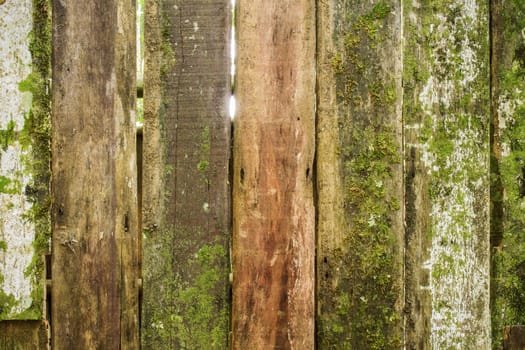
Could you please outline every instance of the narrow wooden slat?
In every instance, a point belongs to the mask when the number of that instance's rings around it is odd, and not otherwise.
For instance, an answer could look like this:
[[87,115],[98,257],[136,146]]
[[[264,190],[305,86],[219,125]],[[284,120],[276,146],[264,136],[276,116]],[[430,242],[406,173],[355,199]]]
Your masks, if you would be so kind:
[[53,203],[52,214],[53,236],[52,274],[53,282],[52,317],[53,331],[53,349],[136,349],[138,345],[137,228],[137,210],[135,144],[135,12],[133,2],[57,0],[53,2],[53,132],[52,137]]
[[467,0],[425,1],[404,1],[404,68],[403,85],[404,89],[403,112],[405,143],[406,181],[406,213],[407,235],[405,274],[407,278],[406,304],[407,316],[407,349],[490,349],[489,274],[489,185],[489,118],[490,114],[489,73],[489,9],[487,1]]
[[318,84],[317,158],[318,232],[317,261],[318,349],[400,349],[403,343],[403,247],[404,243],[403,214],[402,120],[401,116],[402,94],[401,86],[402,70],[402,29],[400,5],[398,1],[333,1],[318,1]]
[[[501,345],[502,339],[502,330],[506,327],[525,323],[525,296],[522,292],[525,288],[525,234],[523,230],[525,223],[525,209],[523,205],[525,194],[525,111],[522,106],[525,96],[525,47],[523,27],[525,29],[525,2],[510,0],[491,0],[492,48],[492,118],[491,199],[492,212],[491,217],[491,250],[492,254],[491,287],[492,333],[494,344]],[[508,332],[523,332],[523,329],[511,327]],[[508,345],[505,349],[522,349],[525,343],[521,343],[519,348]]]
[[315,247],[314,232],[313,175],[315,100],[315,3],[309,0],[291,1],[273,0],[264,2],[263,7],[258,1],[242,0],[238,2],[238,59],[236,85],[236,93],[239,104],[234,130],[233,225],[233,349],[314,349],[314,255]]
[[230,0],[205,1],[166,0],[146,2],[145,43],[143,177],[143,310],[142,345],[148,349],[228,349],[229,319],[229,283],[230,189],[229,180],[230,144],[230,121],[228,113],[228,101],[231,83],[229,54]]

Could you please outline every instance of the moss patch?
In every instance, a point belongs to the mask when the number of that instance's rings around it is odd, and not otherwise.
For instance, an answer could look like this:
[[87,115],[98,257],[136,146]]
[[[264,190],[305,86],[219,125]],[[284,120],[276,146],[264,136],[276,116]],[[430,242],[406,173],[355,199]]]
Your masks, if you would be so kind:
[[[400,291],[398,283],[400,264],[396,232],[392,228],[392,221],[401,204],[390,186],[393,182],[394,167],[399,167],[401,160],[400,142],[396,138],[393,122],[398,99],[395,77],[387,74],[383,66],[382,45],[388,48],[393,35],[389,31],[394,21],[394,11],[389,1],[378,1],[372,6],[349,2],[336,17],[336,41],[340,49],[332,56],[332,67],[336,75],[337,91],[337,100],[339,108],[339,156],[343,179],[344,201],[346,224],[342,248],[322,256],[321,278],[328,281],[325,286],[321,286],[322,308],[319,324],[319,349],[396,349],[401,347],[400,316],[396,307]],[[337,286],[333,287],[332,280],[337,280]]]
[[498,242],[494,242],[493,255],[493,281],[492,316],[493,348],[497,349],[502,343],[502,331],[505,326],[525,324],[525,234],[523,230],[525,223],[525,110],[523,103],[525,99],[525,44],[523,43],[522,30],[525,26],[525,4],[518,0],[512,0],[501,3],[499,10],[499,16],[493,21],[504,40],[495,43],[495,82],[499,88],[493,102],[496,110],[498,129],[494,131],[499,142],[501,154],[495,154],[492,160],[492,176],[493,202],[496,209],[500,206],[501,211],[493,211],[493,219],[500,235]]
[[[229,326],[229,300],[225,300],[229,286],[229,276],[227,251],[223,242],[200,244],[195,240],[200,234],[187,229],[173,228],[166,230],[145,231],[144,240],[155,239],[155,252],[145,252],[144,256],[151,260],[146,265],[155,266],[155,270],[145,270],[145,286],[150,289],[147,293],[153,293],[159,297],[146,297],[150,304],[144,304],[144,344],[165,348],[190,349],[223,349],[227,347]],[[151,242],[145,246],[151,246]]]

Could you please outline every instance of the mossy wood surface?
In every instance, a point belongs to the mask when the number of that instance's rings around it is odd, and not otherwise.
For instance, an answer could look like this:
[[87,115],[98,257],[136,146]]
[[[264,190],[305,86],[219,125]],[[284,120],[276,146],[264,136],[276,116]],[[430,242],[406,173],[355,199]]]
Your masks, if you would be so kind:
[[[493,340],[493,348],[498,349],[502,344],[502,337],[510,336],[512,332],[523,333],[523,329],[508,328],[510,334],[502,334],[502,330],[508,326],[525,324],[525,230],[525,128],[525,42],[523,30],[525,26],[525,2],[517,0],[492,0],[491,5],[492,27],[492,117],[491,197],[492,205],[491,249],[492,255],[492,293],[491,297]],[[525,346],[523,342],[512,345],[513,339],[507,339],[504,349],[516,349]]]
[[489,118],[490,114],[489,7],[487,2],[470,0],[414,1],[404,1],[404,71],[403,80],[404,94],[403,107],[406,191],[406,307],[407,349],[491,349],[489,300]]
[[[50,12],[49,3],[44,0],[27,0],[16,2],[12,1],[0,6],[0,56],[2,57],[0,71],[0,104],[2,108],[0,115],[0,320],[42,320],[45,316],[44,297],[45,293],[44,278],[45,271],[44,256],[49,250],[48,243],[50,230],[48,209],[49,205],[49,87],[48,83],[50,63]],[[16,323],[5,329],[7,333],[16,330]]]
[[49,345],[50,339],[50,334],[49,323],[46,321],[27,321],[4,321],[0,322],[0,349],[13,350],[46,350],[50,349]]
[[160,0],[146,2],[145,38],[143,181],[143,268],[142,345],[146,349],[228,349],[230,306],[229,264],[230,206],[229,166],[230,160],[230,121],[228,109],[231,82],[229,53],[231,9],[229,0],[211,1]]
[[262,3],[250,0],[238,1],[238,57],[236,81],[236,93],[239,103],[234,132],[233,219],[233,349],[314,349],[314,272],[315,236],[314,227],[315,215],[313,198],[315,105],[315,2],[308,0],[292,1],[272,0]]
[[318,101],[317,146],[318,243],[317,247],[318,307],[318,345],[320,349],[397,349],[402,347],[403,267],[403,193],[401,91],[402,64],[401,29],[401,9],[398,1],[326,1],[318,6]]
[[53,349],[138,349],[138,244],[135,142],[135,69],[136,65],[135,38],[135,9],[132,1],[98,0],[94,1],[58,0],[53,2],[53,20],[52,163],[53,179],[52,186],[53,204],[52,211],[53,243],[52,260],[53,296],[52,305]]

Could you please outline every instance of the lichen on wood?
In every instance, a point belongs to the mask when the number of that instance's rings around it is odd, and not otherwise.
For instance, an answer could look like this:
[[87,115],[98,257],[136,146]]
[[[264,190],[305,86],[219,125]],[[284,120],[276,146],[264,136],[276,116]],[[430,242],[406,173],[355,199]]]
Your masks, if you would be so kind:
[[44,254],[48,253],[50,233],[49,222],[49,118],[50,102],[48,81],[50,72],[50,14],[48,1],[44,0],[29,1],[12,2],[0,7],[1,28],[0,39],[4,58],[1,63],[6,74],[0,77],[1,83],[4,88],[0,93],[0,100],[5,112],[0,122],[0,137],[1,141],[0,160],[0,200],[2,204],[0,238],[4,248],[0,252],[0,259],[4,263],[0,269],[0,319],[43,319],[44,277]]
[[319,103],[317,128],[318,132],[317,186],[318,198],[318,344],[321,349],[331,349],[335,347],[342,349],[398,349],[403,345],[402,316],[403,210],[401,132],[401,21],[399,5],[394,1],[377,1],[366,5],[356,1],[341,2],[333,1],[322,7],[320,14],[322,39],[318,45],[319,67],[318,83]]
[[429,335],[424,346],[440,349],[490,348],[489,277],[489,113],[489,54],[488,5],[480,1],[444,1],[430,2],[408,1],[404,4],[405,26],[404,112],[407,162],[410,166],[407,176],[407,237],[410,243],[407,247],[412,264],[407,267],[407,275],[412,277],[408,298],[409,324],[414,324],[420,331],[411,333],[408,339],[409,347],[415,349],[421,346],[421,333]]

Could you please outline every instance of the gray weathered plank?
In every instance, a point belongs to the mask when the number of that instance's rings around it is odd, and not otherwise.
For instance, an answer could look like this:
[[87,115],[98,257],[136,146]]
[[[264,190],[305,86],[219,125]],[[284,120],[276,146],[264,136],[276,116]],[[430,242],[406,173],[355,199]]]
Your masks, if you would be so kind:
[[224,349],[228,347],[230,305],[229,280],[230,192],[229,177],[230,147],[230,119],[228,113],[228,101],[231,83],[229,54],[231,9],[229,0],[204,1],[165,0],[146,2],[145,35],[144,118],[143,171],[143,309],[142,346],[149,349]]

